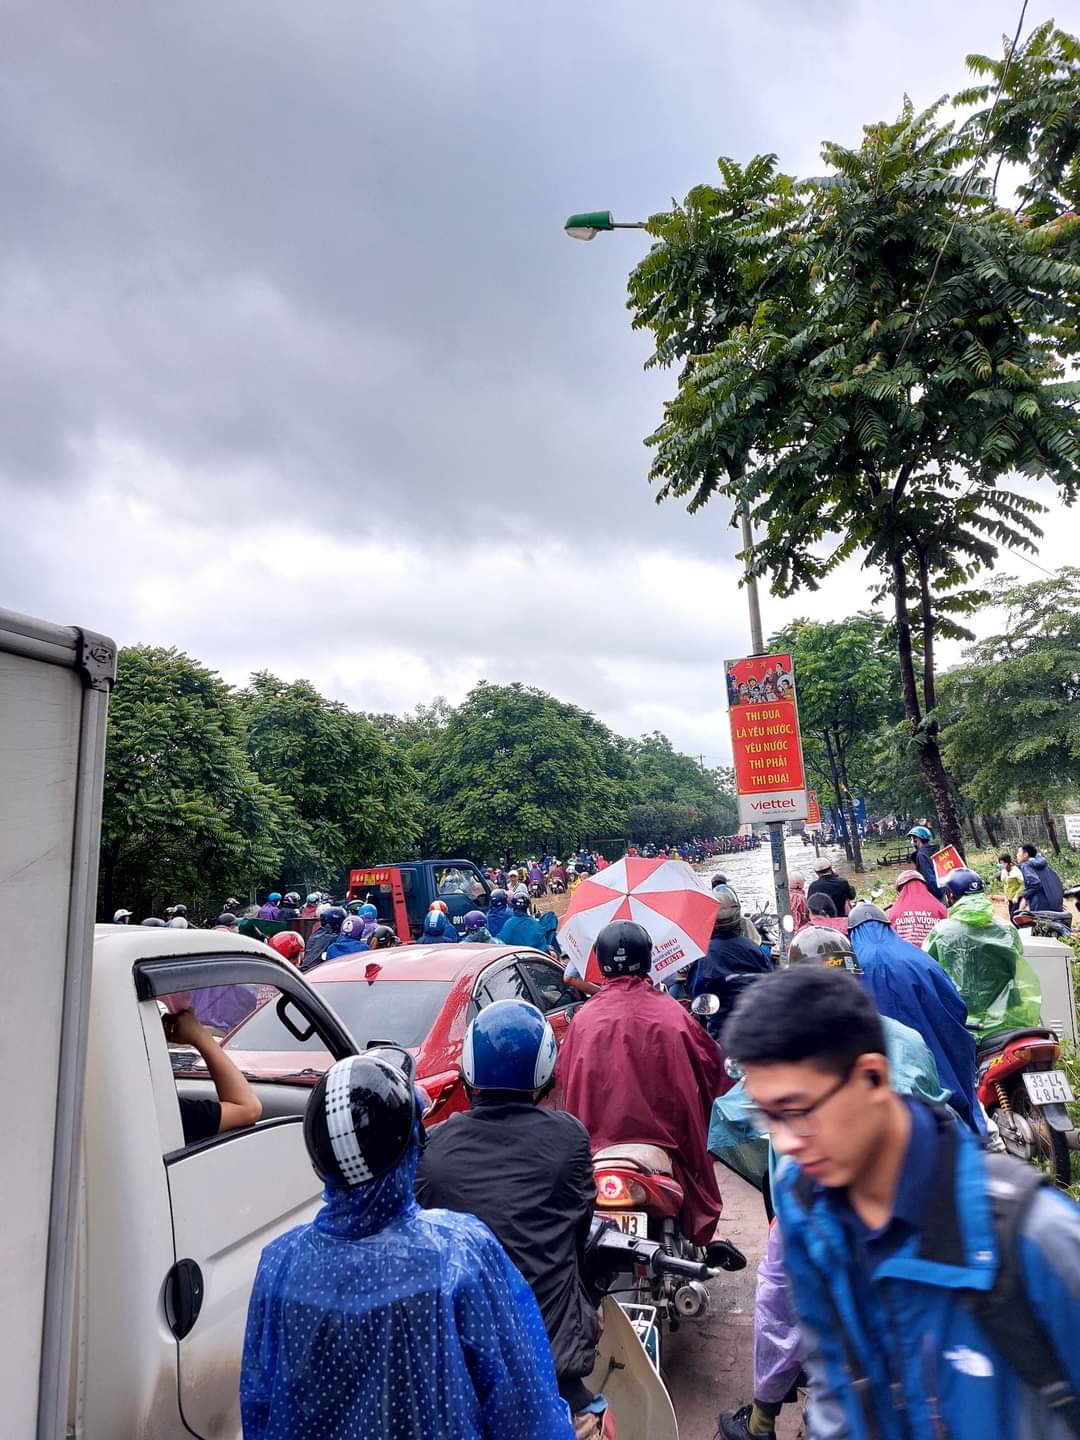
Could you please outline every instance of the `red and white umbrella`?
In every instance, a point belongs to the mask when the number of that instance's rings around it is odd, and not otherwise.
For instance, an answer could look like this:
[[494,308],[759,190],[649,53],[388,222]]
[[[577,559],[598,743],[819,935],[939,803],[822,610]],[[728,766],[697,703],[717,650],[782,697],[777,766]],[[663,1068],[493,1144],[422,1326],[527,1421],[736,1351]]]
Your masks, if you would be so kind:
[[718,904],[689,865],[679,860],[627,856],[577,885],[559,930],[560,943],[587,979],[600,979],[587,970],[595,939],[603,928],[614,921],[629,920],[645,926],[653,942],[653,975],[658,977],[685,966],[702,957],[707,950]]

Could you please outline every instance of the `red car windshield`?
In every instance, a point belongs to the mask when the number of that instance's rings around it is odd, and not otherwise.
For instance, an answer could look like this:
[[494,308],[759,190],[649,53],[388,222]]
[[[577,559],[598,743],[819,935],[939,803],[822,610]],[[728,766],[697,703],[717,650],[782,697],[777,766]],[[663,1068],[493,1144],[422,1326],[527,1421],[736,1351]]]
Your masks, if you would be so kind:
[[[320,996],[336,1013],[361,1048],[375,1041],[389,1041],[406,1048],[415,1048],[421,1045],[446,1001],[451,985],[449,981],[401,981],[385,980],[369,984],[363,981],[329,982],[314,987]],[[277,1016],[275,1003],[268,1003],[258,1010],[233,1033],[223,1048],[240,1051],[325,1051],[325,1044],[316,1033],[305,1041],[298,1040]]]

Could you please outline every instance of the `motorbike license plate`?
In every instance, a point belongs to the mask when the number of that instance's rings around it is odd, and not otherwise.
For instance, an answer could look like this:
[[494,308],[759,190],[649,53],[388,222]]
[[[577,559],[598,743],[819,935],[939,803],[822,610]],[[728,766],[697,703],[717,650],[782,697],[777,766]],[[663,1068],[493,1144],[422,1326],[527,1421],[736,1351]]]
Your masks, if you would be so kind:
[[625,1212],[614,1213],[611,1217],[623,1232],[638,1237],[647,1238],[648,1229],[647,1224],[648,1218],[645,1212],[629,1211]]
[[1071,1102],[1074,1098],[1072,1090],[1065,1072],[1058,1070],[1039,1072],[1024,1072],[1023,1079],[1030,1099],[1037,1105]]

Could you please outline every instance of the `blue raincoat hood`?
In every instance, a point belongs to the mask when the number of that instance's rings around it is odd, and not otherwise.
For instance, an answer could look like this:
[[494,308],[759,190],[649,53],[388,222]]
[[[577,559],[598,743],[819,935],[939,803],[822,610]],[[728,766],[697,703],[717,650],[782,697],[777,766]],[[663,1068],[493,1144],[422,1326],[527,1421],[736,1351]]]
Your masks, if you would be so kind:
[[316,1220],[275,1239],[263,1252],[249,1307],[240,1386],[244,1440],[494,1440],[574,1440],[568,1409],[558,1394],[548,1340],[533,1294],[488,1229],[476,1217],[440,1210],[420,1211],[412,1193],[419,1153],[415,1142],[395,1169],[370,1184],[347,1189],[328,1185]]
[[985,1129],[976,1096],[976,1043],[974,1035],[966,1029],[967,1007],[955,985],[941,967],[924,952],[903,939],[886,924],[872,920],[861,923],[849,935],[863,973],[862,980],[882,1014],[910,1027],[922,1036],[934,1056],[942,1084],[951,1093],[951,1103],[965,1124],[981,1133]]

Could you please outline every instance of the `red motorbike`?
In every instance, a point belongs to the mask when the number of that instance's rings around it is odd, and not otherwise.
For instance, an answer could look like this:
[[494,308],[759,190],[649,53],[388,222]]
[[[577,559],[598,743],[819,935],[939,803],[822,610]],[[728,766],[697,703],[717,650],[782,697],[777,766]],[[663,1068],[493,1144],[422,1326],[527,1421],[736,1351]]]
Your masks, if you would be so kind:
[[[657,1242],[668,1256],[701,1264],[706,1262],[705,1250],[690,1243],[681,1232],[679,1217],[685,1197],[682,1188],[674,1177],[671,1158],[662,1148],[644,1144],[619,1144],[595,1153],[593,1159],[597,1190],[596,1216],[613,1220],[626,1235]],[[682,1318],[698,1318],[707,1311],[710,1295],[702,1281],[666,1271],[653,1273],[637,1266],[610,1291],[623,1304],[655,1306],[658,1319],[676,1330]]]
[[1058,1184],[1068,1185],[1071,1175],[1068,1135],[1074,1129],[1065,1105],[1074,1098],[1065,1071],[1055,1068],[1060,1055],[1060,1045],[1053,1031],[1045,1029],[1021,1029],[993,1035],[977,1043],[978,1097],[988,1115],[995,1121],[1007,1151],[1026,1161],[1037,1160],[1046,1163]]

